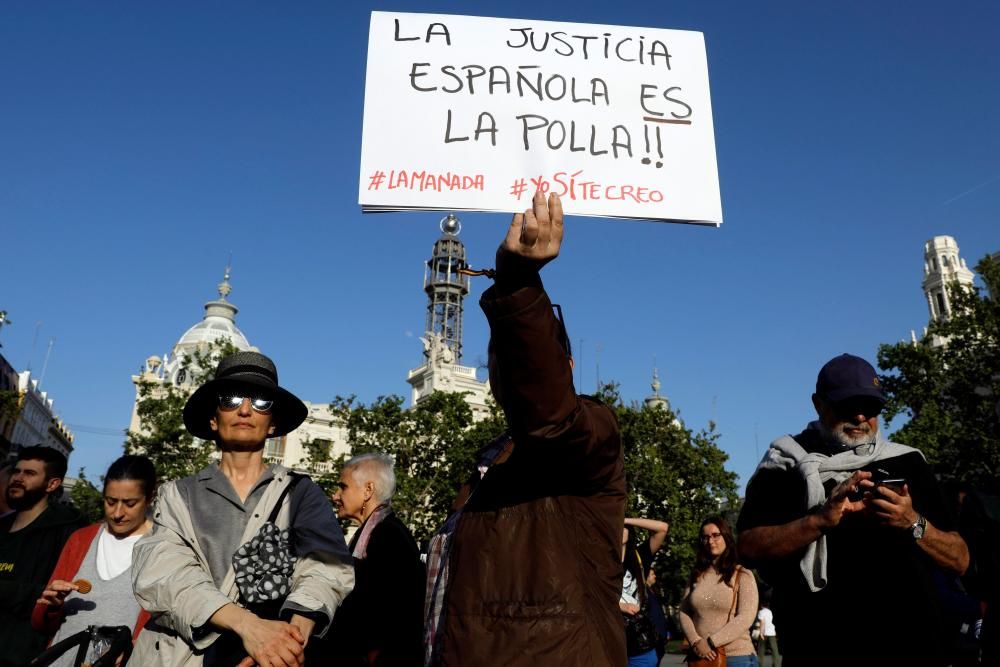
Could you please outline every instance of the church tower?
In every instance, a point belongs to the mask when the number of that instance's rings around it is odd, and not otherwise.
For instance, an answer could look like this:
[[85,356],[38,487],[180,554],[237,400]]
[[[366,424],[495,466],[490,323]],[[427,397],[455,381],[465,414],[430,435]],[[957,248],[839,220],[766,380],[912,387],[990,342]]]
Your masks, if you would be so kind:
[[461,365],[463,301],[470,288],[469,277],[458,272],[468,267],[464,244],[457,238],[461,228],[460,221],[450,213],[440,224],[442,235],[434,244],[431,257],[425,265],[424,290],[428,298],[425,331],[420,339],[423,345],[424,364],[408,372],[407,381],[412,387],[412,405],[416,405],[436,391],[463,392],[476,420],[489,414],[486,401],[489,394],[488,384],[477,379],[476,368]]
[[[462,354],[462,326],[464,297],[469,293],[469,277],[459,273],[460,269],[467,268],[465,246],[458,238],[462,225],[454,214],[450,214],[440,222],[442,235],[435,243],[425,271],[424,290],[428,297],[425,333],[429,336],[437,336],[452,352],[455,363],[460,363]],[[425,350],[425,356],[429,356],[429,351]]]
[[925,243],[924,258],[924,277],[922,285],[927,300],[931,322],[948,319],[953,313],[947,286],[956,282],[963,287],[972,287],[974,280],[974,274],[967,266],[965,260],[960,257],[957,243],[952,236],[937,236]]

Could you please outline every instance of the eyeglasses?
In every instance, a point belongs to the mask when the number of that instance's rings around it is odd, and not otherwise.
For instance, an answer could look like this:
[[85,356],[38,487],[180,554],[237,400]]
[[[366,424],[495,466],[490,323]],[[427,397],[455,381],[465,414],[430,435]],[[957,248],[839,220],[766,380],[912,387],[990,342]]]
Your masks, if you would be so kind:
[[721,539],[723,537],[722,534],[717,532],[718,533],[713,533],[706,535],[701,535],[700,538],[701,541],[706,543],[717,539]]
[[267,414],[271,412],[275,400],[268,398],[244,396],[240,394],[224,394],[219,396],[219,408],[224,411],[230,411],[238,409],[243,404],[244,400],[250,400],[251,408],[256,412],[263,414]]

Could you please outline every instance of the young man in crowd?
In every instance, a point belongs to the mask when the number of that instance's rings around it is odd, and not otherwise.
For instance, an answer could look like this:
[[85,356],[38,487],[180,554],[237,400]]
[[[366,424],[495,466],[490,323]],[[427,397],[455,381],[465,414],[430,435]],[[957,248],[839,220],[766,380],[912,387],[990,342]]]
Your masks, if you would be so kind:
[[45,446],[31,446],[19,451],[6,491],[6,502],[13,511],[0,519],[0,667],[22,667],[45,648],[46,636],[31,629],[31,614],[36,601],[45,587],[66,541],[73,532],[88,523],[77,510],[54,501],[61,495],[62,485],[67,468],[67,459],[61,452]]

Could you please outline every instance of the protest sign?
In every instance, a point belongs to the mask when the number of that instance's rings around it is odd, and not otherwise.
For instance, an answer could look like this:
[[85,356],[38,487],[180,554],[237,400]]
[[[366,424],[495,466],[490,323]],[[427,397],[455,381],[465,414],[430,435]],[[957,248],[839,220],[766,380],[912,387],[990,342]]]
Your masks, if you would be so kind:
[[359,202],[365,212],[396,210],[517,211],[527,207],[535,190],[558,193],[570,214],[720,225],[722,218],[705,47],[702,32],[496,18],[373,11],[370,25],[359,192]]

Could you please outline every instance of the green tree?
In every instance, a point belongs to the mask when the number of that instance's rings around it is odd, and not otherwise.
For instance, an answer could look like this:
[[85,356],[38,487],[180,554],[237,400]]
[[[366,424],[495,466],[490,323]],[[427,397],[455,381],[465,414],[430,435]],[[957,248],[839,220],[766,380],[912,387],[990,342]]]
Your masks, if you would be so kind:
[[[705,516],[723,511],[737,502],[736,474],[723,468],[728,456],[719,449],[714,425],[695,433],[686,428],[669,408],[650,408],[624,404],[615,385],[605,385],[599,395],[615,412],[622,433],[628,487],[627,514],[667,520],[671,525],[669,539],[657,556],[654,566],[668,602],[677,603],[693,562],[699,524]],[[376,450],[395,456],[398,488],[392,505],[419,540],[430,537],[448,516],[457,491],[473,468],[477,451],[507,429],[503,415],[494,403],[489,418],[473,424],[471,411],[461,394],[437,392],[413,409],[404,409],[401,396],[380,397],[370,405],[356,403],[354,397],[337,397],[330,407],[346,427],[352,455]],[[314,470],[325,470],[330,459],[325,447],[309,454],[302,467]],[[332,470],[318,476],[317,481],[329,489],[335,484],[345,457],[332,461]]]
[[685,427],[669,407],[623,403],[616,384],[605,384],[598,396],[615,411],[622,437],[628,490],[626,515],[665,520],[671,525],[667,540],[653,562],[657,579],[669,604],[678,604],[693,564],[700,522],[707,516],[720,513],[737,502],[737,475],[723,467],[729,456],[718,447],[718,434],[711,422],[706,429],[694,433]]
[[[880,345],[877,362],[885,373],[881,378],[888,400],[884,414],[887,420],[903,414],[909,420],[890,438],[920,449],[939,473],[952,478],[984,486],[995,484],[1000,465],[1000,424],[998,420],[998,399],[1000,395],[1000,300],[1000,267],[987,256],[976,268],[994,297],[977,287],[967,288],[954,284],[948,287],[952,311],[951,318],[930,324],[927,337],[916,343],[907,342]],[[935,341],[945,340],[945,345],[931,345]]]
[[183,425],[183,409],[192,389],[212,378],[219,359],[239,350],[227,339],[219,339],[203,349],[199,349],[182,365],[194,382],[189,386],[178,387],[168,382],[156,380],[140,380],[137,411],[142,427],[141,431],[128,431],[124,450],[128,454],[142,454],[152,459],[161,483],[189,475],[207,466],[215,449],[215,442],[196,440]]
[[20,393],[16,390],[0,390],[0,424],[7,420],[15,420],[20,412]]
[[87,478],[85,474],[85,468],[80,468],[77,481],[69,493],[70,498],[74,506],[91,522],[98,522],[104,520],[104,508],[103,493],[94,486]]
[[[392,505],[402,521],[408,525],[418,541],[429,538],[446,519],[457,492],[473,468],[477,450],[502,433],[506,427],[501,411],[494,405],[488,418],[474,424],[471,410],[461,393],[435,392],[412,409],[404,409],[402,398],[394,395],[380,397],[369,405],[355,403],[355,397],[336,397],[330,407],[345,426],[352,456],[374,450],[394,456],[397,486]],[[337,481],[345,456],[333,461],[333,470],[319,476],[317,482],[329,490]],[[330,460],[321,448],[310,453],[307,468]]]
[[[301,445],[306,455],[293,467],[297,470],[307,472],[315,483],[321,487],[328,496],[332,494],[339,478],[339,471],[347,457],[343,455],[336,457],[332,457],[332,444],[329,440],[309,439],[303,441]],[[338,397],[336,400],[343,400]]]

